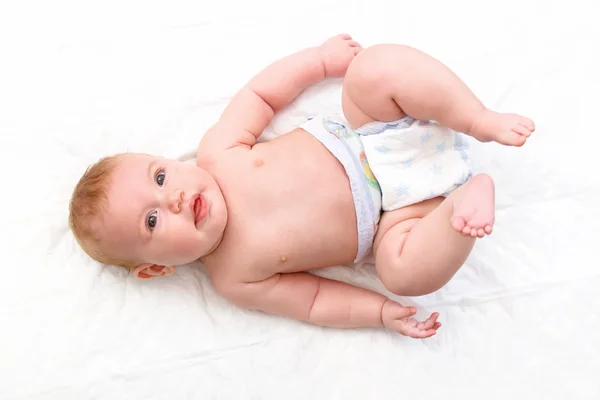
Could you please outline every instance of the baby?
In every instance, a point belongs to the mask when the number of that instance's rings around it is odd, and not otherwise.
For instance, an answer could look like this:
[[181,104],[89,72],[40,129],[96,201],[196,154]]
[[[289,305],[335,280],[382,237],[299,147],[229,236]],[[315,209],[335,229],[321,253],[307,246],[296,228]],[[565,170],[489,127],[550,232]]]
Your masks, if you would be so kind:
[[[385,43],[364,49],[348,35],[338,35],[316,47],[308,48],[277,61],[255,76],[233,97],[217,123],[206,132],[198,147],[196,165],[144,154],[122,154],[102,159],[86,171],[76,187],[70,205],[70,225],[80,245],[94,260],[131,269],[136,278],[147,279],[174,274],[176,266],[201,259],[217,291],[236,305],[322,325],[341,328],[384,327],[414,338],[431,337],[441,325],[436,312],[423,322],[414,319],[415,307],[405,307],[377,292],[317,276],[305,271],[355,262],[372,253],[379,278],[389,291],[403,297],[429,294],[446,284],[466,260],[477,239],[491,233],[494,221],[494,184],[488,175],[471,176],[462,132],[484,142],[492,141],[511,146],[522,146],[535,128],[532,120],[513,114],[500,114],[487,109],[455,74],[438,61],[415,48]],[[256,141],[275,115],[306,88],[328,77],[344,77],[341,115],[316,116],[302,126],[264,144]]]

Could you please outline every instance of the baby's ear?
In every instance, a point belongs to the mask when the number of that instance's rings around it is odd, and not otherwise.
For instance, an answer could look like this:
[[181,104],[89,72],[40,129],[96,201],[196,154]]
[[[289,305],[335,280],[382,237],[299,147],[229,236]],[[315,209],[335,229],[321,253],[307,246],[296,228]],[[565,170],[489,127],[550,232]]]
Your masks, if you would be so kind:
[[173,274],[176,270],[176,266],[165,266],[153,264],[146,264],[139,264],[133,271],[134,276],[139,279],[150,279],[154,277],[169,276]]

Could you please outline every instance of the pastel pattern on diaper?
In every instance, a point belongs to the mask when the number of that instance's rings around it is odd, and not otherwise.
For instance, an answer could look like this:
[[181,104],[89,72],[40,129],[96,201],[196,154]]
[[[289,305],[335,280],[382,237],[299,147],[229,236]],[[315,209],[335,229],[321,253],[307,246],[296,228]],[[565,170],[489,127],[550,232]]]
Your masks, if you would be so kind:
[[468,142],[462,138],[460,133],[455,132],[433,121],[422,121],[407,117],[394,122],[372,122],[356,130],[361,139],[370,168],[382,192],[382,210],[387,211],[393,210],[423,201],[433,197],[446,196],[469,179],[472,174],[468,152]]

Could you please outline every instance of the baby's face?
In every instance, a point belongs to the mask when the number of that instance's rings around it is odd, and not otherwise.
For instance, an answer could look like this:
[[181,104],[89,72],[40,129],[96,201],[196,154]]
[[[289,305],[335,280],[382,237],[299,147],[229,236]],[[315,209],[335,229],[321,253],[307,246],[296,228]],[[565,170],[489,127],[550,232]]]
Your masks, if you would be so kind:
[[120,159],[114,172],[108,194],[108,211],[105,216],[103,235],[110,246],[110,252],[118,258],[126,260],[134,260],[139,264],[146,263],[169,266],[183,264],[194,261],[212,251],[220,242],[227,220],[227,210],[223,196],[215,180],[205,171],[195,165],[168,159],[141,154],[127,154]]

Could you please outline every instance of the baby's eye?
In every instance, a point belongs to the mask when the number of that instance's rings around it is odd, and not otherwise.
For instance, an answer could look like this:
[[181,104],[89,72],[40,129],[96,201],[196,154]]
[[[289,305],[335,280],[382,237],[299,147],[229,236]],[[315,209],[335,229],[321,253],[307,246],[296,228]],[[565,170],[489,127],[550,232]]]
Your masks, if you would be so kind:
[[156,183],[160,186],[163,186],[165,178],[165,172],[163,171],[159,171],[156,175],[155,179]]
[[154,212],[147,216],[147,225],[150,231],[152,231],[153,230],[157,223],[157,214],[158,213]]

